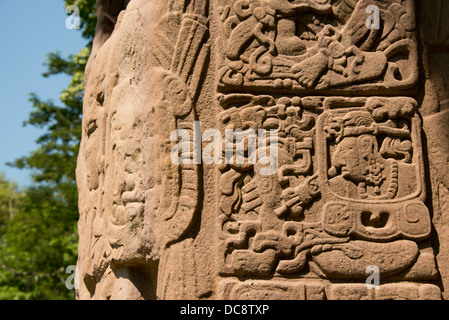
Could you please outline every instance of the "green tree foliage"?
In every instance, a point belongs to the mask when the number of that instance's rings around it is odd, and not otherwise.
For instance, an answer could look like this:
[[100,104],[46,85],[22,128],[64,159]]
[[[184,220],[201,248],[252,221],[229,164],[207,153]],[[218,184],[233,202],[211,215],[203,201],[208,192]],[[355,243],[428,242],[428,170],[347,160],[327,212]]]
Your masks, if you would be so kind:
[[[70,85],[60,94],[61,105],[57,105],[50,101],[43,101],[35,94],[31,94],[30,101],[34,108],[25,124],[42,128],[45,132],[37,141],[39,147],[29,155],[16,160],[11,165],[18,168],[27,168],[32,170],[33,184],[21,194],[0,175],[0,229],[0,263],[0,299],[72,299],[75,295],[65,287],[65,279],[70,275],[65,273],[66,267],[76,263],[77,255],[77,223],[78,217],[75,169],[81,134],[82,102],[84,91],[84,71],[90,52],[96,24],[95,0],[65,0],[66,6],[75,5],[80,9],[81,31],[87,43],[86,47],[81,49],[78,54],[63,58],[58,52],[48,54],[45,64],[48,70],[42,76],[47,77],[59,74],[65,74],[71,77]],[[16,211],[10,211],[10,200],[13,195],[17,198]]]
[[18,204],[20,200],[21,196],[19,193],[18,188],[16,183],[8,181],[5,177],[4,173],[0,173],[0,235],[4,232],[8,221],[14,217],[17,213],[18,209]]

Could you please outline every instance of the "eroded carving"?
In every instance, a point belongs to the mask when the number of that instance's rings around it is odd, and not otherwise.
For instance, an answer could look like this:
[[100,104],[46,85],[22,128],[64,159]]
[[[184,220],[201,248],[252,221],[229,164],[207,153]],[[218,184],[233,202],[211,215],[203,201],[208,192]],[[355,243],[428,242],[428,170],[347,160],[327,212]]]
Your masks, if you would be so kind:
[[[117,18],[114,33],[110,29],[95,59],[91,58],[83,124],[83,139],[78,167],[78,182],[80,186],[80,262],[82,266],[83,298],[236,299],[367,299],[441,299],[441,291],[429,202],[421,119],[415,90],[418,79],[418,59],[413,0],[171,0],[159,1],[131,1],[126,11]],[[183,130],[193,139],[203,136],[201,154],[209,156],[207,163],[172,161],[170,154],[177,142],[170,139],[175,130]],[[371,291],[365,284],[369,265],[379,269],[380,287]],[[378,6],[381,20],[379,28],[367,28],[367,7]],[[189,141],[186,156],[190,161],[198,157],[198,142]],[[219,134],[221,148],[213,148]]]
[[[203,77],[203,72],[209,53],[208,38],[207,1],[190,1],[182,5],[179,0],[160,7],[135,8],[131,6],[127,19],[134,19],[140,23],[146,23],[140,14],[146,10],[162,10],[162,14],[152,28],[155,35],[144,59],[138,54],[137,43],[128,38],[122,41],[128,45],[125,55],[128,63],[141,64],[148,66],[147,74],[136,74],[125,67],[123,60],[112,66],[112,70],[104,70],[104,57],[97,58],[100,62],[92,62],[92,81],[97,83],[87,94],[86,107],[84,126],[85,134],[81,152],[87,156],[86,178],[90,190],[83,190],[81,196],[87,199],[85,216],[90,219],[93,230],[92,241],[83,248],[93,253],[93,258],[88,262],[82,276],[88,294],[100,298],[120,299],[123,295],[137,299],[158,297],[171,298],[173,292],[155,284],[170,281],[170,276],[166,271],[166,266],[180,261],[179,253],[192,254],[191,243],[183,241],[195,222],[200,194],[200,166],[183,164],[179,167],[170,161],[170,151],[174,144],[169,140],[171,131],[178,129],[193,131],[192,125],[197,118],[195,107]],[[141,84],[149,84],[154,91],[141,94]],[[129,284],[119,278],[129,279]],[[107,88],[98,92],[100,87]],[[79,172],[79,179],[84,176]],[[157,264],[160,271],[155,270]]]

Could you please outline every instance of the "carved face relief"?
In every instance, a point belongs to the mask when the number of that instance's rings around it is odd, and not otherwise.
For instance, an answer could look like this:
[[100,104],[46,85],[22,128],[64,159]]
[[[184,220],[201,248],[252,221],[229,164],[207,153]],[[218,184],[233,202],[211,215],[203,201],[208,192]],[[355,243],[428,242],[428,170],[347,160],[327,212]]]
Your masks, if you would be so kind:
[[[332,279],[363,279],[366,266],[377,261],[384,273],[393,275],[411,266],[420,253],[417,244],[410,239],[425,240],[430,234],[430,215],[423,202],[423,168],[419,137],[419,118],[415,112],[413,99],[403,98],[281,98],[272,100],[246,96],[230,95],[227,100],[222,100],[225,110],[221,116],[226,126],[238,127],[247,120],[245,111],[259,101],[267,102],[258,105],[259,120],[252,122],[278,129],[280,138],[279,155],[279,168],[275,179],[268,177],[261,179],[252,167],[240,168],[222,168],[220,220],[222,226],[221,245],[223,260],[221,272],[223,276],[262,277],[273,276],[281,278],[286,275],[300,278],[308,272],[311,278],[316,271],[322,277]],[[281,112],[289,109],[292,100],[298,105],[300,112]],[[401,252],[401,259],[385,264],[380,262],[395,258]],[[306,271],[308,265],[314,265],[317,269]],[[410,216],[412,208],[416,209],[414,219]],[[386,243],[376,244],[371,241],[381,241]],[[305,121],[308,115],[313,120]],[[233,100],[236,106],[230,108]],[[247,113],[254,117],[256,113]]]
[[368,164],[368,159],[369,155],[365,153],[361,150],[359,145],[358,138],[351,137],[343,139],[338,145],[337,148],[332,158],[332,162],[333,166],[339,170],[343,178],[357,182],[361,182],[365,181],[366,171]]
[[[151,2],[131,0],[129,10],[120,15],[120,24],[96,57],[104,59],[111,69],[106,76],[97,78],[107,95],[101,115],[92,108],[86,113],[82,157],[89,164],[81,167],[81,180],[95,197],[81,195],[84,208],[104,214],[104,227],[93,235],[109,240],[90,246],[99,259],[92,259],[90,274],[108,273],[108,277],[90,277],[91,297],[97,297],[108,288],[114,296],[140,296],[152,277],[151,296],[161,299],[339,299],[438,298],[441,294],[431,237],[432,223],[428,203],[420,117],[415,89],[418,81],[418,55],[414,16],[414,0],[156,0]],[[367,290],[367,267],[377,266],[382,281],[379,290]],[[371,15],[366,9],[375,6],[379,12],[379,24],[372,28],[366,24]],[[98,96],[96,92],[85,96],[91,107]],[[171,156],[180,154],[185,161],[175,161]],[[130,276],[121,276],[120,269],[128,270]],[[121,285],[128,280],[129,294]]]
[[[417,144],[413,145],[414,140],[418,141],[417,133],[413,129],[419,120],[415,117],[410,117],[404,103],[403,115],[396,114],[395,118],[385,119],[381,111],[392,107],[386,105],[375,109],[371,113],[366,110],[331,111],[321,117],[326,123],[323,128],[327,137],[326,149],[328,161],[325,174],[328,178],[330,189],[334,193],[346,198],[361,199],[395,199],[414,196],[422,190],[422,182],[417,175],[421,169],[419,148]],[[377,102],[382,104],[387,102]]]

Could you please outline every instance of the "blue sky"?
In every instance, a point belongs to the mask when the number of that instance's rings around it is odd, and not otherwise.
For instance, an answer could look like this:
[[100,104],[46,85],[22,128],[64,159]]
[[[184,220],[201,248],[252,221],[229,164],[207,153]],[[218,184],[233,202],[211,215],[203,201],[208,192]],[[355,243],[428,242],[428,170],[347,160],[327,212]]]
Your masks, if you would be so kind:
[[78,53],[81,48],[85,46],[87,41],[81,37],[81,32],[75,29],[71,30],[66,28],[66,21],[65,4],[64,0],[0,0],[0,109],[0,172],[4,172],[7,178],[18,182],[21,187],[30,184],[30,172],[26,170],[20,170],[9,167],[5,164],[25,155],[37,148],[36,139],[44,132],[30,126],[23,127],[23,122],[27,120],[32,108],[29,98],[29,93],[35,93],[43,100],[51,100],[60,105],[59,94],[68,85],[70,80],[68,76],[61,75],[45,78],[41,75],[47,70],[43,64],[47,53],[58,51],[65,57],[69,55]]

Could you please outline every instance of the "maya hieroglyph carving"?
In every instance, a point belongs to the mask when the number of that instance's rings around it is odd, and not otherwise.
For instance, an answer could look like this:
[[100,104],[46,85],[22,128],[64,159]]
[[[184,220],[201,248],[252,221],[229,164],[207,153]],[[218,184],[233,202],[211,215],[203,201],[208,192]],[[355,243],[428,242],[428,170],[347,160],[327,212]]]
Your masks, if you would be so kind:
[[[77,295],[82,299],[441,299],[443,287],[432,236],[433,228],[420,108],[417,92],[419,69],[418,44],[414,0],[193,0],[147,1],[131,0],[118,16],[114,31],[91,58],[87,75],[83,136],[77,174],[80,193],[80,253],[81,287]],[[273,131],[276,135],[276,168],[271,174],[262,174],[268,162],[254,161],[273,154]],[[380,284],[374,290],[366,286],[367,268],[372,266],[379,271]],[[220,133],[222,148],[211,148],[211,135],[206,140],[202,134],[208,127]],[[378,9],[379,23],[371,28],[367,23],[370,7]],[[230,147],[241,151],[240,161],[234,161],[223,151]],[[216,161],[211,164],[198,162],[198,152],[208,153]],[[256,146],[245,132],[263,132]],[[242,139],[238,142],[224,133],[239,130]],[[183,161],[173,161],[173,151],[183,149]],[[187,138],[179,142],[172,132],[182,132]]]

